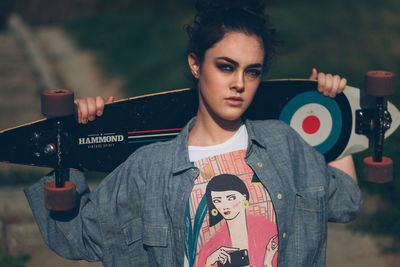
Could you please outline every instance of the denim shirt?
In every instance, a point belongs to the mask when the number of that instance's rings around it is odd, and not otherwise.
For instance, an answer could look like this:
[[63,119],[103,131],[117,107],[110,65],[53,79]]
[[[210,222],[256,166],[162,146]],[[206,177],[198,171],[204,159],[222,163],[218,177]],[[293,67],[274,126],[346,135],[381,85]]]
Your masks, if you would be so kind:
[[[195,179],[200,171],[189,162],[187,142],[189,129],[193,123],[193,119],[174,140],[156,143],[140,148],[90,192],[82,174],[75,171],[71,172],[71,181],[75,183],[80,198],[76,209],[70,212],[54,213],[45,209],[43,199],[43,184],[54,177],[48,176],[43,178],[37,183],[25,189],[25,193],[29,202],[42,235],[48,246],[61,256],[70,259],[83,259],[89,261],[102,261],[105,266],[183,266],[184,252],[184,219],[185,209]],[[356,183],[344,172],[326,165],[324,157],[303,141],[300,136],[287,125],[279,121],[252,121],[244,119],[249,137],[249,145],[245,159],[269,192],[273,202],[277,218],[279,237],[279,266],[325,266],[327,237],[327,221],[347,222],[355,218],[363,206],[360,192]]]

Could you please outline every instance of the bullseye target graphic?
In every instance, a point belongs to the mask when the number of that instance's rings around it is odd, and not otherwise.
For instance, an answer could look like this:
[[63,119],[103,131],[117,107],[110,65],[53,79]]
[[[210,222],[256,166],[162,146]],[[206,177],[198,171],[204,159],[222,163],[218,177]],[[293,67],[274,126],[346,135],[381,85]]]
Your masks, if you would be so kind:
[[324,155],[332,150],[335,150],[335,146],[343,133],[342,129],[343,125],[342,114],[340,106],[336,101],[329,97],[327,97],[316,91],[308,91],[297,95],[290,100],[284,107],[281,112],[279,119],[285,122],[298,132],[301,137],[318,151]]

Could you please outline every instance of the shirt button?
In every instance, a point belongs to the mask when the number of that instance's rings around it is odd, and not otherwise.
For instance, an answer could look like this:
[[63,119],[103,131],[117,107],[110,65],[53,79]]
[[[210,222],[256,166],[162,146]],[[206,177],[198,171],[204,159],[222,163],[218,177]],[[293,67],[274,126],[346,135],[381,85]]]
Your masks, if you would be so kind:
[[282,235],[283,238],[285,239],[287,237],[287,233],[285,231]]
[[282,194],[278,193],[277,196],[277,197],[280,201],[282,198]]
[[263,164],[260,162],[258,162],[257,165],[259,168],[262,168]]

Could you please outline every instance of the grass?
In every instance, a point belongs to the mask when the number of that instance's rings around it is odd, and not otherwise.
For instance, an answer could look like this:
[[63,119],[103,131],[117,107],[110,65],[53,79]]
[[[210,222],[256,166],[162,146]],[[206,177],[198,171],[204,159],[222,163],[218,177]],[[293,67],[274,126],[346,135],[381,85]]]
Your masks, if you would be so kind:
[[0,266],[5,267],[24,267],[27,260],[29,260],[29,255],[24,253],[23,254],[13,255],[10,254],[0,248]]
[[400,4],[394,0],[380,1],[361,1],[355,0],[346,2],[340,1],[320,1],[307,4],[294,2],[289,6],[278,4],[270,6],[271,19],[274,25],[279,29],[286,44],[284,53],[280,58],[276,67],[271,74],[285,77],[306,76],[312,66],[316,66],[320,71],[338,73],[348,78],[350,84],[363,88],[363,74],[367,71],[373,69],[387,69],[398,72],[400,66],[399,61],[394,60],[400,53],[397,44],[400,38],[397,33],[400,26],[400,20],[397,15],[400,9]]
[[189,86],[185,79],[186,67],[186,60],[184,55],[186,38],[182,24],[186,18],[157,16],[157,20],[152,14],[101,14],[96,16],[75,21],[67,25],[67,29],[72,32],[82,46],[95,51],[100,54],[100,63],[110,75],[122,75],[126,81],[123,89],[127,95],[131,96],[177,88],[181,88]]

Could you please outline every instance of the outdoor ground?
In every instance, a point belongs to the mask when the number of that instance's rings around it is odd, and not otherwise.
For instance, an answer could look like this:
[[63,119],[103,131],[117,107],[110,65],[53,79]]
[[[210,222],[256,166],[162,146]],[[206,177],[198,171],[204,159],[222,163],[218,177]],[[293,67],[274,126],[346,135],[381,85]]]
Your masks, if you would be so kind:
[[[40,72],[32,61],[24,43],[15,31],[9,30],[0,34],[0,130],[40,118],[40,106],[39,93],[43,86]],[[77,48],[70,39],[59,27],[42,27],[34,29],[32,39],[44,57],[55,82],[75,90],[80,97],[98,95],[108,96],[110,94],[119,95],[118,89],[122,81],[118,79],[107,78],[97,66],[95,57],[90,53]],[[55,254],[43,243],[24,196],[22,186],[2,186],[0,190],[0,248],[7,249],[13,255],[20,253],[28,253],[31,259],[26,262],[27,267],[102,266],[98,263],[88,263],[63,260]],[[399,255],[380,254],[379,243],[387,244],[391,239],[368,235],[354,234],[346,225],[336,224],[329,224],[328,253],[328,267],[338,266],[367,267],[390,267],[399,266],[400,259]],[[33,170],[38,176],[47,171],[34,168],[23,168],[2,163],[0,167],[0,178],[11,170],[16,170],[26,172]],[[365,196],[368,212],[379,207],[379,199]]]

